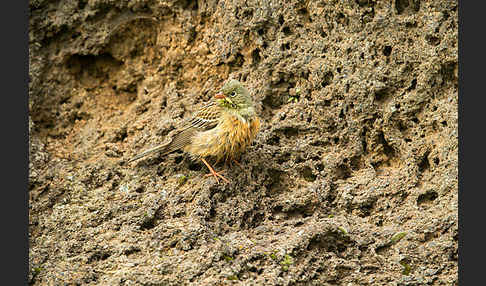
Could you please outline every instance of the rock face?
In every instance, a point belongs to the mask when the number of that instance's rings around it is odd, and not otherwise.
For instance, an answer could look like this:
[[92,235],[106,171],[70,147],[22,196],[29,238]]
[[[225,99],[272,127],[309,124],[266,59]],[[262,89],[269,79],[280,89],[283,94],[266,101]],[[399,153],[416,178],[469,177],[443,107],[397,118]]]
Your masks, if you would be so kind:
[[[457,285],[458,219],[457,213],[458,163],[457,101],[458,97],[458,1],[443,0],[429,1],[412,0],[276,1],[235,0],[121,1],[96,0],[30,1],[30,166],[29,187],[30,285]],[[262,119],[262,129],[253,145],[241,156],[240,166],[215,166],[219,170],[224,168],[231,184],[217,184],[213,178],[206,178],[207,168],[180,152],[161,157],[155,154],[131,164],[124,163],[135,154],[165,141],[167,136],[202,103],[210,99],[228,78],[240,79],[251,91]]]

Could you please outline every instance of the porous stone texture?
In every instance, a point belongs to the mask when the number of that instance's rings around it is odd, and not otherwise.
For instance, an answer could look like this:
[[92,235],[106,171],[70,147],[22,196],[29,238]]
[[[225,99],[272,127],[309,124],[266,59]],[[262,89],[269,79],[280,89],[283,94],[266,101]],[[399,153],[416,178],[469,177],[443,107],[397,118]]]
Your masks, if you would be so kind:
[[[409,0],[377,1],[358,0],[330,1],[180,0],[176,1],[30,0],[29,108],[30,159],[29,170],[29,282],[34,285],[457,285],[458,259],[458,115],[458,1],[442,0],[431,1]],[[165,141],[185,118],[212,97],[229,77],[238,79],[252,91],[263,126],[254,143],[242,156],[238,166],[215,165],[217,170],[225,169],[229,184],[218,184],[201,162],[191,162],[186,154],[153,155],[127,165],[127,158]]]

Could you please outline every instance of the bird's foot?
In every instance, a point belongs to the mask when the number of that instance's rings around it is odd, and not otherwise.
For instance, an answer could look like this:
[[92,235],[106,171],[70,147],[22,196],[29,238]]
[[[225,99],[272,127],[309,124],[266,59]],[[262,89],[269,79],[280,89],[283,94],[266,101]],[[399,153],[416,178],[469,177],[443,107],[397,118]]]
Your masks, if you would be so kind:
[[218,177],[225,181],[225,182],[230,183],[229,180],[222,176],[221,173],[222,173],[225,171],[223,170],[219,172],[215,172],[214,170],[210,170],[210,173],[205,175],[205,177],[207,177],[214,176],[217,182],[219,183],[219,181]]
[[224,170],[218,173],[207,163],[205,159],[201,158],[201,159],[203,162],[208,168],[210,172],[210,174],[207,174],[206,177],[210,176],[214,176],[214,177],[219,184],[219,180],[218,177],[222,179],[224,181],[228,183],[230,183],[230,181],[222,176],[220,173],[224,172]]

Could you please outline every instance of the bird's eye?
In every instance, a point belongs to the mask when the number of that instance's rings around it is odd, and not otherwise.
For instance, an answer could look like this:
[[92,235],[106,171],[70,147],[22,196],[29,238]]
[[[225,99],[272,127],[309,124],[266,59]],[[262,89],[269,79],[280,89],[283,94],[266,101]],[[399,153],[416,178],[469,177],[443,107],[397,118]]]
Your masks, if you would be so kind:
[[230,95],[230,97],[232,97],[236,96],[236,92],[234,90]]

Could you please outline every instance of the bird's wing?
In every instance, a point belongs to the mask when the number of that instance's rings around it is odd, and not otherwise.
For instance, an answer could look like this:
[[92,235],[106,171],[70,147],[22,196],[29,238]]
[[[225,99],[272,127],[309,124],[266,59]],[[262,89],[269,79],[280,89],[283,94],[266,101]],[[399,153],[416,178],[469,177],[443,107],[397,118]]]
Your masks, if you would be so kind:
[[176,150],[181,149],[190,144],[191,144],[192,138],[197,131],[205,131],[214,128],[218,123],[221,113],[221,108],[215,101],[211,101],[195,112],[193,116],[187,120],[175,135],[170,142],[158,146],[148,150],[130,159],[129,162],[133,161],[155,152],[160,152],[162,155],[170,153]]
[[213,102],[208,102],[204,106],[194,113],[192,117],[188,119],[180,130],[173,138],[162,153],[162,154],[166,154],[178,149],[181,149],[190,144],[195,133],[199,131],[206,131],[215,127],[218,123],[221,113],[221,108],[217,103]]
[[188,121],[186,127],[190,128],[194,128],[200,131],[208,130],[214,128],[218,123],[219,119],[221,115],[221,107],[217,103],[212,101],[206,104],[201,108],[197,111],[194,114]]

